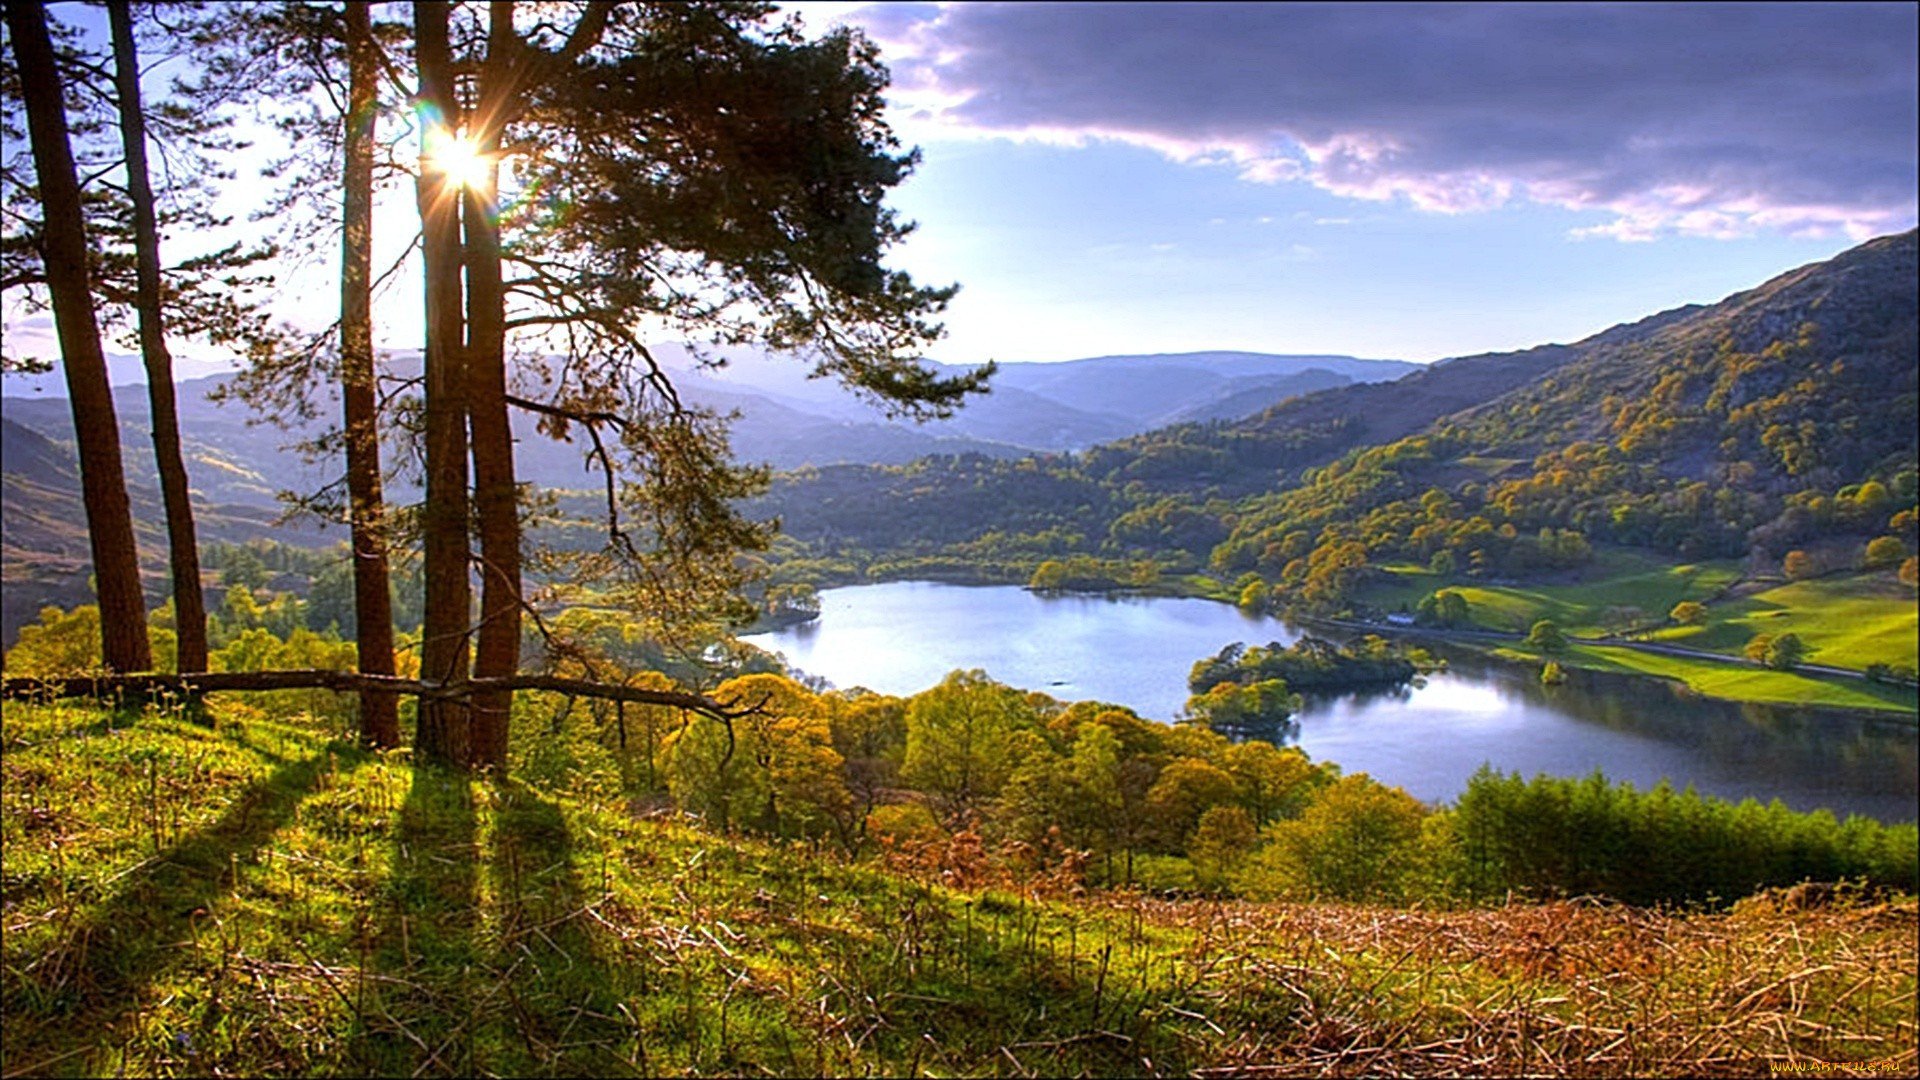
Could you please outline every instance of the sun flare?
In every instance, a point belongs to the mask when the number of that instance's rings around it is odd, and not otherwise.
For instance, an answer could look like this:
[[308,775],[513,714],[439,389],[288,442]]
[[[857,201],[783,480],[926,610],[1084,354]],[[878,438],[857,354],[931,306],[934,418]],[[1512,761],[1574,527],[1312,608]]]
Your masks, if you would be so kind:
[[489,187],[492,161],[488,155],[482,153],[474,140],[467,136],[442,129],[429,131],[425,155],[431,167],[445,176],[449,184],[458,188],[483,191]]

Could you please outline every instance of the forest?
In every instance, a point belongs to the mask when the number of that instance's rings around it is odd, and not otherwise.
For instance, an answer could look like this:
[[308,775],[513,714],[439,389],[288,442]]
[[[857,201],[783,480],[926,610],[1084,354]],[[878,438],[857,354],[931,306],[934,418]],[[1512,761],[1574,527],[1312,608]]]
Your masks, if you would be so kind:
[[[10,303],[49,322],[57,360],[5,347],[7,372],[59,372],[72,410],[79,522],[46,513],[46,487],[8,472],[8,515],[46,533],[84,533],[88,602],[45,606],[6,653],[0,731],[5,1075],[1278,1074],[1289,1071],[1683,1071],[1740,1062],[1912,1057],[1917,827],[1610,780],[1481,772],[1446,806],[1270,740],[1314,693],[1409,684],[1444,661],[1370,633],[1229,648],[1195,660],[1178,722],[1009,686],[969,669],[906,696],[832,687],[739,640],[745,629],[809,621],[832,584],[904,578],[1209,595],[1251,610],[1360,621],[1416,606],[1386,593],[1415,578],[1421,624],[1466,627],[1489,607],[1478,586],[1570,579],[1624,548],[1666,561],[1754,558],[1796,583],[1841,569],[1915,584],[1915,233],[1885,237],[1716,306],[1670,313],[1572,345],[1454,360],[1387,383],[1328,379],[1245,420],[1191,420],[1076,451],[773,470],[735,457],[725,412],[684,401],[658,341],[764,346],[889,416],[940,420],[992,392],[996,369],[927,363],[957,285],[916,281],[894,258],[912,227],[888,202],[920,162],[885,120],[890,71],[859,29],[811,33],[767,3],[457,2],[55,5],[9,0],[0,83],[0,268]],[[222,405],[280,430],[320,483],[283,493],[284,519],[206,512],[184,452],[174,357],[205,349],[240,357]],[[136,499],[108,373],[109,343],[139,353],[159,498]],[[277,273],[327,266],[324,330],[285,323],[267,302]],[[396,277],[418,288],[419,352],[376,349],[376,310]],[[568,491],[528,483],[526,460],[558,453],[586,479]],[[1780,629],[1755,656],[1789,670],[1812,650]],[[1725,636],[1702,606],[1659,625]],[[228,198],[251,169],[259,205]],[[35,572],[10,541],[7,575]]]

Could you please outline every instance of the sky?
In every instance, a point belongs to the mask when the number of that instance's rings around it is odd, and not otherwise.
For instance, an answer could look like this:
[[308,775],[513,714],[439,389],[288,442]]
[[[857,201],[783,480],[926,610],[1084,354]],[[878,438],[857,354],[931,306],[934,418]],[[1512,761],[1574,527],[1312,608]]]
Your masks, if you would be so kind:
[[894,76],[890,122],[923,161],[892,202],[920,226],[897,260],[921,280],[961,283],[937,360],[1033,360],[1222,348],[1426,360],[1570,340],[1683,303],[1713,301],[1873,236],[1914,227],[1916,195],[1916,8],[1912,5],[1211,5],[1207,4],[797,4],[808,25],[859,24],[880,46]]
[[[1917,211],[1915,5],[1534,5],[789,4],[813,32],[844,23],[863,27],[894,74],[887,121],[922,160],[889,202],[919,227],[892,259],[924,283],[962,285],[931,358],[959,364],[1223,349],[1427,360],[1571,340],[1684,303],[1711,302],[1871,237],[1914,227]],[[325,260],[288,272],[279,310],[297,321],[329,308],[333,287]],[[383,301],[383,346],[418,346],[418,287],[401,279]],[[49,324],[9,318],[7,333],[28,342]]]

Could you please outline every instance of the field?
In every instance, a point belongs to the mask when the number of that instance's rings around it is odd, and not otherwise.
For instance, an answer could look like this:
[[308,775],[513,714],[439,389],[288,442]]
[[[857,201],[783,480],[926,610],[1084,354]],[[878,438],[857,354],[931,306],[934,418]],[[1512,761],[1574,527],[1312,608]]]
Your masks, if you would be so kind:
[[[1625,647],[1575,644],[1555,657],[1560,664],[1613,673],[1651,676],[1679,681],[1701,695],[1735,701],[1895,712],[1912,720],[1920,700],[1912,687],[1881,684],[1843,677],[1771,670],[1754,666],[1651,653]],[[1540,665],[1548,658],[1543,653],[1518,647],[1504,647],[1493,650],[1495,655]]]
[[1653,634],[1652,639],[1736,656],[1756,633],[1795,633],[1810,647],[1809,662],[1861,670],[1872,664],[1915,666],[1920,639],[1920,614],[1913,589],[1884,573],[1839,575],[1773,586],[1745,595],[1732,596],[1710,605],[1705,625],[1667,628]]
[[[1742,661],[1745,644],[1757,633],[1796,633],[1810,648],[1809,663],[1863,671],[1872,664],[1913,667],[1920,652],[1920,629],[1913,590],[1886,573],[1837,575],[1790,584],[1742,583],[1737,564],[1725,561],[1674,565],[1638,552],[1608,548],[1577,578],[1549,584],[1491,584],[1443,578],[1409,563],[1385,567],[1388,580],[1370,585],[1359,598],[1379,610],[1412,610],[1421,598],[1443,586],[1465,596],[1474,628],[1524,635],[1536,620],[1550,619],[1575,638],[1594,638],[1636,629],[1636,639],[1711,652]],[[1769,671],[1750,666],[1595,644],[1574,644],[1559,662],[1597,670],[1675,679],[1704,695],[1739,701],[1892,711],[1914,716],[1920,705],[1914,688],[1815,673]],[[1666,616],[1682,600],[1702,602],[1708,612],[1703,625],[1675,626]],[[1509,658],[1541,662],[1543,655],[1508,646],[1494,651]]]
[[527,776],[475,780],[354,749],[314,722],[272,720],[239,703],[215,702],[211,729],[170,716],[8,703],[0,717],[3,746],[5,1075],[851,1074],[856,1075],[1765,1074],[1771,1065],[1890,1059],[1900,1074],[1915,1068],[1916,908],[1911,898],[1812,904],[1770,895],[1713,915],[1568,902],[1455,911],[1178,901],[1034,887],[959,874],[944,881],[798,848],[717,836],[683,821],[589,801],[551,745]]
[[1728,589],[1740,576],[1736,562],[1720,561],[1676,565],[1634,550],[1604,549],[1596,553],[1593,563],[1568,581],[1544,584],[1493,584],[1439,576],[1422,567],[1406,564],[1387,565],[1389,580],[1369,586],[1357,598],[1381,610],[1412,610],[1419,600],[1440,587],[1459,591],[1468,601],[1472,620],[1483,629],[1523,633],[1539,619],[1550,619],[1567,632],[1580,636],[1595,636],[1627,626],[1660,624],[1674,605],[1684,600],[1710,601]]

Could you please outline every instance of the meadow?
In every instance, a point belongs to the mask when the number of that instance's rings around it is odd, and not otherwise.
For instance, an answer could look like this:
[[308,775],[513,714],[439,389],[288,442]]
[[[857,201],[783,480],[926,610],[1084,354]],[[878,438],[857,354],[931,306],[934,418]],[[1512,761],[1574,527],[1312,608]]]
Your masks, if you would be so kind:
[[1774,1066],[1891,1058],[1905,1072],[1915,1063],[1916,908],[1911,898],[1769,892],[1719,912],[1643,909],[1579,900],[1452,910],[1176,899],[996,876],[987,861],[950,851],[939,873],[898,859],[849,863],[815,847],[719,835],[679,816],[572,795],[563,775],[475,778],[355,748],[335,725],[215,700],[206,727],[167,711],[7,704],[3,713],[6,1075],[368,1075],[573,1074],[1096,1075],[1511,1072],[1750,1074]]

